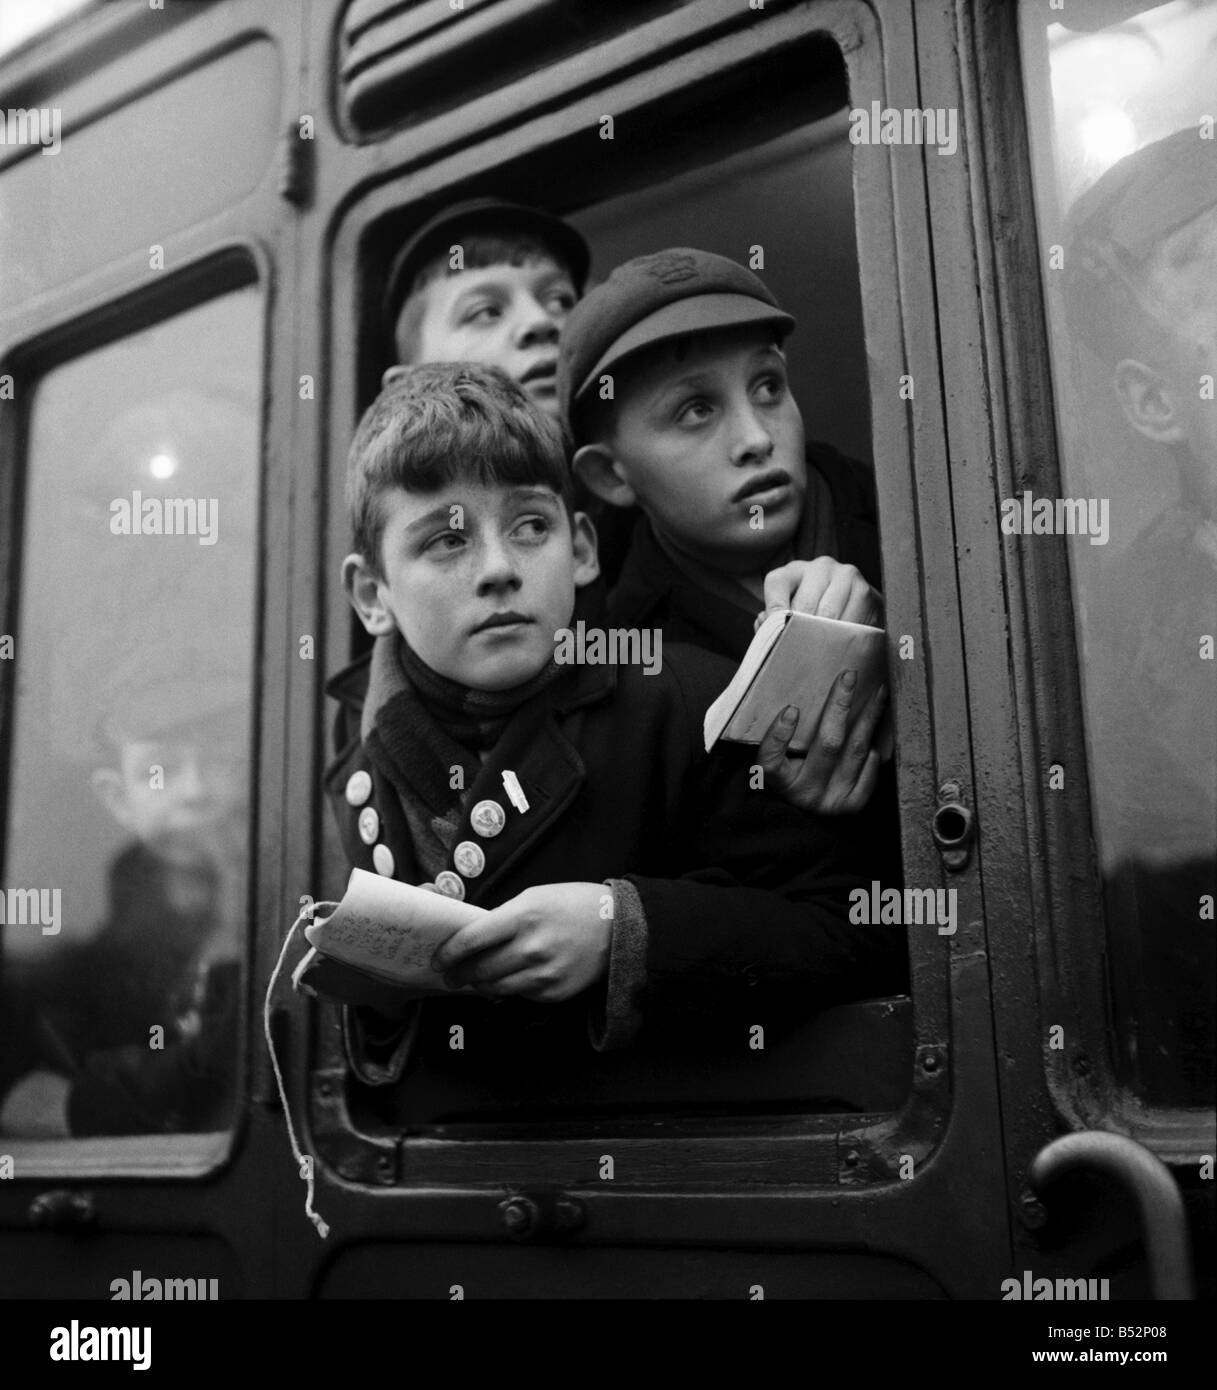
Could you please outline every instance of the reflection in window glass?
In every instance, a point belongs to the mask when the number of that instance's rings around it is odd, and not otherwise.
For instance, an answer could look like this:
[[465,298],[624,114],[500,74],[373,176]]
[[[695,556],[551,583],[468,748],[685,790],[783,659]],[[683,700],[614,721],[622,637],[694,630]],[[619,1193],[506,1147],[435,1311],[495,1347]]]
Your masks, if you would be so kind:
[[213,1131],[229,1126],[233,1104],[247,864],[260,382],[260,294],[247,287],[49,371],[37,387],[30,417],[16,661],[16,700],[3,873],[3,950],[0,965],[0,1135],[43,1137]]
[[1078,5],[1073,28],[1038,5],[1024,6],[1022,36],[1066,495],[1094,500],[1110,511],[1106,536],[1075,536],[1071,553],[1099,851],[1105,891],[1114,1012],[1124,1073],[1146,1098],[1160,1104],[1211,1107],[1214,1081],[1214,893],[1217,888],[1217,407],[1217,145],[1212,75],[1217,65],[1217,0],[1174,0],[1098,28],[1103,11]]

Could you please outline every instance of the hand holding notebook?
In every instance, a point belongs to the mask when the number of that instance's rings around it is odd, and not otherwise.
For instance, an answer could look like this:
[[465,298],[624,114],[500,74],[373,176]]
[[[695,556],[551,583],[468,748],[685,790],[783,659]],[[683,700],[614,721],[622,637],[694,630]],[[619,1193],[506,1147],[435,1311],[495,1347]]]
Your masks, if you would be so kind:
[[796,730],[786,752],[805,753],[810,746],[835,679],[849,668],[858,672],[851,705],[850,725],[858,718],[885,679],[885,633],[879,628],[784,609],[771,612],[760,626],[734,678],[705,714],[705,745],[708,752],[719,739],[758,745],[783,709],[792,704],[801,712]]
[[295,987],[347,1003],[361,1004],[393,1013],[410,996],[452,993],[430,963],[438,947],[473,918],[486,914],[483,908],[356,868],[352,872],[346,893],[335,913],[304,928],[311,948],[292,976]]

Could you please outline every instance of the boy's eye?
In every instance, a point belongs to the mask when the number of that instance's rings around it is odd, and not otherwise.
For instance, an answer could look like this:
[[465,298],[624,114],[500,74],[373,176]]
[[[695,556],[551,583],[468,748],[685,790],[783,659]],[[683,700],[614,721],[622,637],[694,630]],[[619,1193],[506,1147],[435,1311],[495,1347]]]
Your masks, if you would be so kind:
[[573,309],[576,302],[576,297],[572,289],[567,288],[554,291],[546,297],[545,302],[547,308],[552,312],[567,314]]
[[779,401],[784,397],[786,389],[786,383],[783,378],[774,374],[769,374],[759,380],[754,388],[757,396],[764,402],[772,403]]
[[709,419],[713,412],[713,406],[703,398],[693,398],[677,406],[675,418],[680,424],[699,424]]
[[474,303],[466,309],[461,319],[462,323],[485,323],[492,322],[501,316],[501,307],[497,304],[489,302]]
[[547,518],[540,516],[532,516],[521,519],[514,529],[514,534],[525,540],[543,539],[550,532],[550,524]]
[[446,531],[431,538],[424,546],[424,551],[435,551],[444,552],[453,551],[464,545],[464,538],[460,533],[453,531]]

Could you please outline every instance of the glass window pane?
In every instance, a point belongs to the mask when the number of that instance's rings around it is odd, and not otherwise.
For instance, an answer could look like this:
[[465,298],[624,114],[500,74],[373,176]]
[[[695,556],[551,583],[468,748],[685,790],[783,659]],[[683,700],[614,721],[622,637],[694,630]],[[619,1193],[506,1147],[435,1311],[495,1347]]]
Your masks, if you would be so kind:
[[0,6],[0,59],[21,47],[33,39],[93,4],[95,0],[5,0]]
[[1217,887],[1217,408],[1217,161],[1213,75],[1217,61],[1217,2],[1178,0],[1111,17],[1089,4],[1046,25],[1043,5],[1025,5],[1022,37],[1066,496],[1085,500],[1093,523],[1070,541],[1098,844],[1106,900],[1110,979],[1124,1076],[1148,1099],[1161,1104],[1211,1107],[1214,1081],[1214,892]]
[[261,377],[261,293],[253,287],[232,292],[55,368],[37,386],[30,417],[16,659],[16,697],[3,877],[3,952],[0,956],[0,1134],[33,1137],[213,1131],[227,1127],[232,1115],[246,899]]

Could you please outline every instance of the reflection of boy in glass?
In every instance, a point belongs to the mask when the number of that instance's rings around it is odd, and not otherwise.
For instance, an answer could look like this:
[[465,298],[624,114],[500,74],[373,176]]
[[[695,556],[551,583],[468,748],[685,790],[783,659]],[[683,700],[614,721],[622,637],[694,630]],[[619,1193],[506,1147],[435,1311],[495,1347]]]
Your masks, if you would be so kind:
[[149,684],[124,691],[102,725],[113,763],[94,772],[92,785],[115,820],[137,838],[110,863],[107,919],[88,940],[65,944],[8,980],[9,1030],[25,1025],[3,1050],[9,1075],[21,1075],[0,1108],[0,1131],[44,1136],[194,1131],[224,1127],[231,1106],[236,1034],[238,897],[244,878],[244,689],[222,681],[178,681],[147,674]]
[[[1217,147],[1192,127],[1146,147],[1110,169],[1073,207],[1068,290],[1071,329],[1096,351],[1110,373],[1111,389],[1131,430],[1159,447],[1178,483],[1178,497],[1103,565],[1087,619],[1095,780],[1099,795],[1103,856],[1114,920],[1139,919],[1142,960],[1135,989],[1144,1006],[1132,1033],[1143,1033],[1139,1066],[1152,1068],[1149,1039],[1165,1085],[1177,1087],[1181,1102],[1212,1081],[1213,958],[1211,922],[1200,920],[1202,898],[1217,891],[1217,662],[1203,657],[1202,642],[1217,635],[1217,338]],[[1118,500],[1112,532],[1119,534]]]

